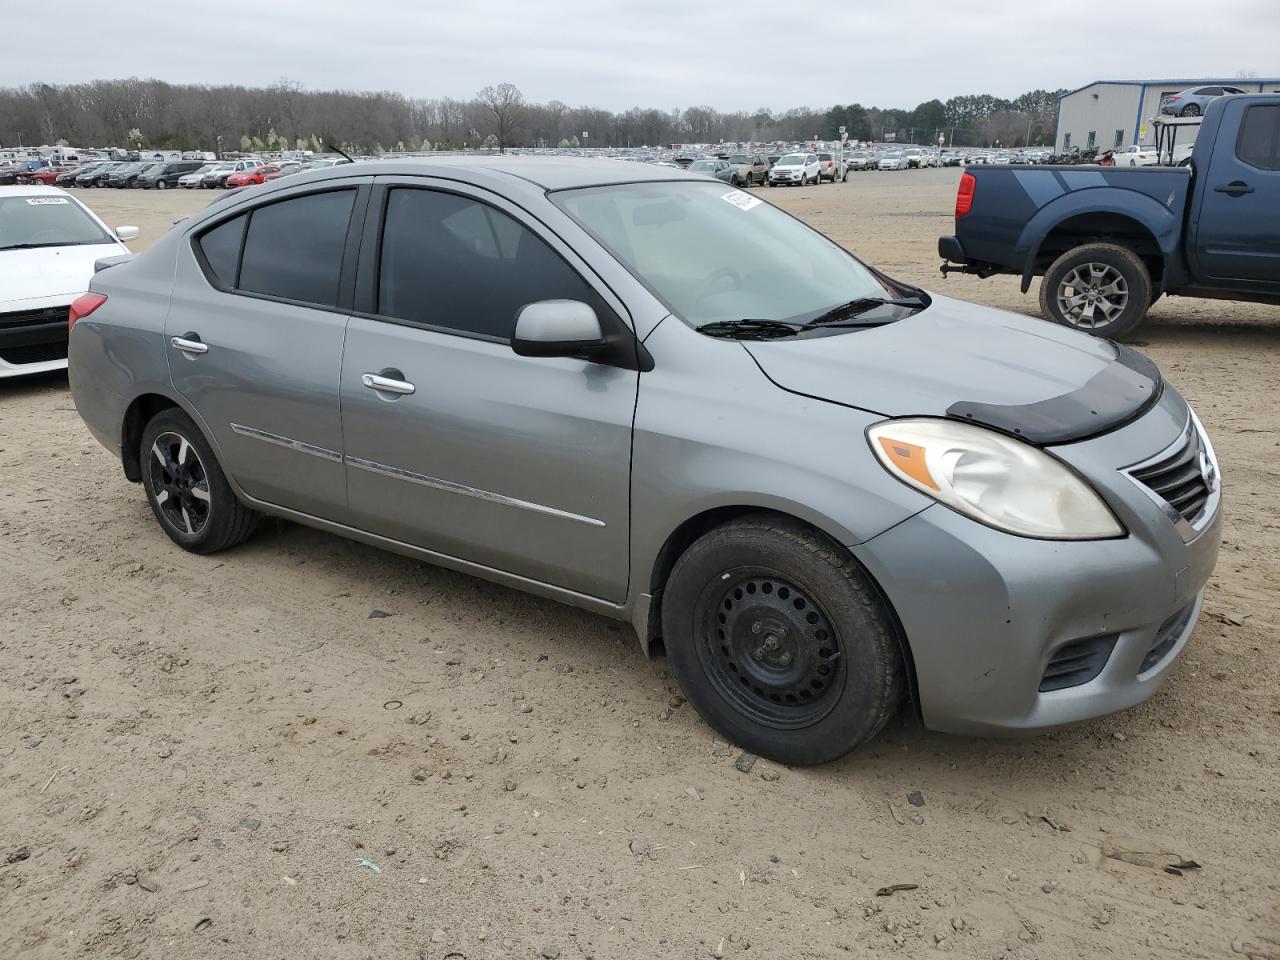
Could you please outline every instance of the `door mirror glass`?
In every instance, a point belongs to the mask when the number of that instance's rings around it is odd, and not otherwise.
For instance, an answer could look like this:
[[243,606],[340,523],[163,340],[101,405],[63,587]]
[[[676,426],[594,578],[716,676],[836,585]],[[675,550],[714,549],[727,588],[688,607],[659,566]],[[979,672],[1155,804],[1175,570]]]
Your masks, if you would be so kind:
[[518,313],[512,344],[514,352],[519,355],[539,357],[564,356],[585,358],[607,346],[599,318],[592,307],[580,301],[556,299],[526,304]]
[[137,239],[140,234],[138,226],[128,225],[117,226],[115,233],[118,239],[123,242],[127,242]]

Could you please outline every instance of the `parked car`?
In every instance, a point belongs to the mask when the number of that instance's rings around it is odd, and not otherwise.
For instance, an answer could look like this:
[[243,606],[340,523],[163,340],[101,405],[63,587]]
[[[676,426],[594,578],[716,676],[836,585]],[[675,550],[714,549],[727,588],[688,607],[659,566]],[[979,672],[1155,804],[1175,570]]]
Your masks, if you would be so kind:
[[253,170],[265,163],[265,161],[254,159],[243,159],[219,163],[203,175],[201,182],[201,187],[209,189],[225,189],[227,180],[232,174],[248,170]]
[[107,176],[103,185],[115,188],[126,188],[134,186],[139,176],[155,167],[163,167],[163,165],[147,161],[127,164],[113,171]]
[[0,186],[0,379],[66,368],[68,307],[88,287],[97,259],[129,253],[123,242],[137,237],[137,227],[123,226],[113,231],[74,197],[55,186]]
[[[240,192],[177,224],[147,252],[99,271],[71,312],[70,387],[80,417],[141,488],[162,531],[181,548],[206,555],[246,540],[262,514],[282,517],[631,622],[646,649],[660,639],[684,695],[722,739],[785,764],[822,763],[875,736],[909,696],[929,729],[983,734],[1053,728],[1140,704],[1170,675],[1195,626],[1221,538],[1221,499],[1213,450],[1193,411],[1150,361],[1133,351],[1028,318],[930,294],[875,272],[830,240],[770,204],[681,171],[570,159],[529,164],[505,158],[359,164]],[[1173,508],[1159,492],[1185,461],[1196,465],[1193,496]]]
[[86,172],[77,176],[75,182],[76,187],[87,188],[102,186],[109,173],[127,164],[122,161],[108,161],[93,167]]
[[998,169],[968,171],[961,180],[956,207],[956,234],[938,239],[945,273],[955,263],[963,271],[985,277],[998,273],[1020,274],[1024,294],[1035,275],[1044,276],[1039,300],[1045,317],[1102,337],[1117,338],[1134,330],[1158,295],[1222,298],[1280,304],[1280,220],[1274,211],[1280,210],[1280,94],[1220,98],[1209,104],[1196,143],[1195,160],[1190,168],[1103,169],[1092,172],[1087,182],[1043,170],[1045,190],[1021,173]]
[[56,186],[67,188],[76,186],[77,177],[90,172],[95,168],[100,165],[102,161],[94,161],[70,168],[59,174],[55,181]]
[[183,177],[200,169],[204,166],[204,162],[199,160],[182,160],[155,164],[137,178],[136,185],[145,189],[153,188],[162,190],[177,187]]
[[783,155],[771,169],[767,183],[771,186],[820,184],[820,170],[817,155],[812,153],[793,153]]
[[[291,175],[300,171],[302,165],[301,161],[283,161],[279,163],[271,165],[276,169],[266,171],[263,176],[264,182],[279,179]],[[668,164],[674,167],[676,164]]]
[[1219,97],[1226,95],[1243,95],[1247,92],[1237,87],[1209,85],[1190,89],[1163,98],[1160,107],[1160,114],[1184,117],[1202,116],[1210,102]]
[[249,170],[244,170],[231,174],[226,181],[226,187],[240,187],[264,183],[267,175],[279,173],[281,167],[277,164],[268,163]]
[[847,154],[845,160],[845,165],[846,173],[850,171],[865,171],[869,169],[873,166],[873,161],[870,155],[860,151]]
[[740,187],[748,187],[752,185],[764,185],[767,180],[770,167],[768,162],[763,155],[750,153],[738,153],[731,155],[728,159],[729,164],[734,168],[735,177],[734,184]]
[[712,177],[727,183],[731,183],[736,186],[738,182],[738,175],[735,167],[726,160],[709,158],[694,161],[687,167],[688,172]]
[[925,154],[921,148],[904,148],[902,155],[905,161],[905,169],[921,168],[924,164]]
[[178,179],[178,186],[184,189],[195,189],[201,187],[205,176],[222,165],[217,162],[210,163],[206,162],[196,169],[189,173],[181,175]]
[[877,164],[877,168],[882,171],[891,170],[895,171],[908,169],[909,161],[902,152],[896,151],[892,151],[882,155]]
[[843,163],[833,153],[822,151],[817,154],[819,165],[819,172],[820,180],[827,180],[833,183],[844,179]]
[[65,166],[59,165],[57,166],[46,166],[28,173],[27,178],[28,183],[47,185],[56,185],[59,177],[68,173],[72,168]]

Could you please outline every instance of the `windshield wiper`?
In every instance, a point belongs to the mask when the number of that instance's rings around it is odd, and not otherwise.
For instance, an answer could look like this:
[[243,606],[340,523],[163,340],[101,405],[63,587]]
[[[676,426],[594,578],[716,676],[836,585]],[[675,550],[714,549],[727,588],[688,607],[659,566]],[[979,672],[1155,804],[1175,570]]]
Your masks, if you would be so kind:
[[828,325],[840,320],[848,319],[882,306],[923,307],[927,304],[921,299],[916,297],[898,299],[875,297],[861,297],[830,309],[807,322],[803,327],[810,328],[815,326]]
[[20,243],[0,246],[0,250],[19,250],[43,248],[57,246],[68,245],[55,242],[45,242],[33,243]]
[[710,322],[697,327],[697,331],[711,336],[742,339],[769,339],[779,337],[796,335],[803,328],[795,325],[773,320],[761,319],[740,319],[742,320]]

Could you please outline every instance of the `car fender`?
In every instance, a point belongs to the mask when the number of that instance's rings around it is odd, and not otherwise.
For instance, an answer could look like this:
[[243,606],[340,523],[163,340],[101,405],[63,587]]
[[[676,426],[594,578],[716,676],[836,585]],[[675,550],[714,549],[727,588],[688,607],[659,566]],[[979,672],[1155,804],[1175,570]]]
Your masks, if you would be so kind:
[[[1165,261],[1166,271],[1177,266],[1181,235],[1181,211],[1135,191],[1111,187],[1097,187],[1069,192],[1041,207],[1025,226],[1016,244],[1014,262],[1023,262],[1021,290],[1027,292],[1035,272],[1037,256],[1046,238],[1056,227],[1076,216],[1092,214],[1112,214],[1125,217],[1143,226],[1153,235]],[[1176,196],[1176,191],[1170,194],[1170,205]]]

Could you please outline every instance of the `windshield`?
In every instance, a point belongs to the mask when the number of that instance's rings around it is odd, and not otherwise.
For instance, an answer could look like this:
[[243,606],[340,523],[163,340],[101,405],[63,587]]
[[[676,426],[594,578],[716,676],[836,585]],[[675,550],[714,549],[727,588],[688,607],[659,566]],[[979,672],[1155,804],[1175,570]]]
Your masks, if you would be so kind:
[[716,184],[691,182],[645,183],[579,189],[552,194],[554,201],[596,238],[673,312],[692,325],[749,318],[801,322],[854,299],[896,295],[845,250],[793,217],[752,195]]
[[776,165],[781,166],[804,165],[806,157],[802,155],[785,155],[778,161]]
[[716,168],[716,162],[709,160],[699,160],[689,165],[688,170],[692,172],[714,172]]
[[0,198],[0,250],[37,246],[55,246],[111,243],[112,239],[83,209],[69,198],[62,196],[12,196]]
[[741,154],[731,156],[729,162],[735,164],[749,164],[752,163],[751,157]]

